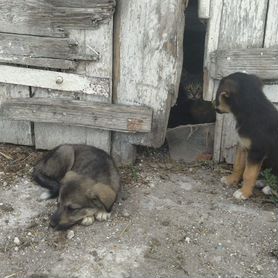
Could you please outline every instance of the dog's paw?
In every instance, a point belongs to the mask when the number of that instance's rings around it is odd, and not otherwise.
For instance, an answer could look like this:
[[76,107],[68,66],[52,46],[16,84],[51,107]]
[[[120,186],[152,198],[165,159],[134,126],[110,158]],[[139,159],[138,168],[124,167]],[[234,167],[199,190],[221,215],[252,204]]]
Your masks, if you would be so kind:
[[99,211],[95,214],[95,216],[96,220],[101,221],[105,221],[109,219],[110,219],[111,215],[112,214],[105,211],[101,211],[103,210]]
[[82,219],[81,224],[81,225],[86,226],[92,225],[93,224],[95,220],[94,217],[86,217]]
[[238,184],[239,182],[238,178],[237,178],[233,175],[228,175],[230,176],[226,176],[222,177],[220,181],[224,184],[230,186],[234,186]]
[[46,191],[47,192],[43,192],[39,197],[39,200],[42,201],[47,200],[51,198],[51,196],[50,192]]
[[241,190],[240,188],[239,190],[235,191],[233,195],[233,197],[239,200],[246,200],[248,197],[244,195],[242,191]]

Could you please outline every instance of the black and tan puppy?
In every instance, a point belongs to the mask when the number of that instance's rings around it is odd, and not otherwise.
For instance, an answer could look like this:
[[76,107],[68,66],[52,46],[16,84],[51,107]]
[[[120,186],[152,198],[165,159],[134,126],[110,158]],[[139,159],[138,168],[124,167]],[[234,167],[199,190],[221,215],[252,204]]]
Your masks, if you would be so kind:
[[230,75],[222,79],[218,88],[216,98],[216,111],[219,113],[232,113],[236,120],[236,127],[239,137],[239,144],[233,169],[233,173],[229,176],[221,178],[221,181],[228,185],[237,185],[243,179],[243,184],[242,188],[234,193],[234,197],[238,199],[246,199],[251,196],[263,163],[268,168],[272,169],[273,174],[278,175],[278,112],[274,106],[265,96],[262,90],[263,85],[260,79],[256,76],[238,72]]
[[91,146],[81,145],[69,145],[61,145],[48,152],[34,168],[33,175],[33,179],[41,186],[46,188],[50,191],[45,198],[50,197],[58,197],[58,208],[51,218],[50,225],[57,229],[66,229],[77,223],[88,225],[92,224],[95,218],[98,220],[107,220],[110,216],[110,212],[120,190],[120,180],[118,171],[111,157],[104,151]]

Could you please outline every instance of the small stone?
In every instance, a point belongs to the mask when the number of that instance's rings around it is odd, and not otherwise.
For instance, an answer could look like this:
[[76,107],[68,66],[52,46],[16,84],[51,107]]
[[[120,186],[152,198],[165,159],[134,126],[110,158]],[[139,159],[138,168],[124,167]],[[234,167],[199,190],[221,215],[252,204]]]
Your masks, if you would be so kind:
[[20,245],[21,243],[18,237],[16,237],[14,238],[14,242],[16,245]]
[[190,243],[190,238],[188,237],[186,237],[185,240],[187,243]]
[[271,188],[269,186],[265,186],[262,190],[262,192],[266,195],[271,195],[272,193]]
[[72,230],[68,230],[67,235],[67,239],[69,239],[69,240],[73,238],[75,235],[74,231]]
[[4,188],[6,185],[7,187],[7,182],[6,181],[4,182],[3,183]]
[[32,236],[32,233],[30,232],[27,233],[28,236]]
[[17,252],[19,249],[20,248],[16,247],[13,249]]
[[258,272],[261,272],[263,269],[264,268],[260,265],[257,265],[256,268]]
[[122,214],[122,216],[127,218],[128,217],[131,215],[126,211],[123,211]]

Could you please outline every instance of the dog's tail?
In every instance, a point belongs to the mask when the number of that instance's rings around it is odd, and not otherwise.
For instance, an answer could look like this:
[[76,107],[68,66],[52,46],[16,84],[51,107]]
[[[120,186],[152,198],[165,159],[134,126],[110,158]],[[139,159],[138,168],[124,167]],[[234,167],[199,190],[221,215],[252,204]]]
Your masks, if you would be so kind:
[[36,182],[41,186],[49,190],[50,196],[50,198],[54,198],[58,196],[59,192],[59,189],[60,185],[58,181],[50,178],[39,171],[37,171],[35,170],[32,175],[33,180]]

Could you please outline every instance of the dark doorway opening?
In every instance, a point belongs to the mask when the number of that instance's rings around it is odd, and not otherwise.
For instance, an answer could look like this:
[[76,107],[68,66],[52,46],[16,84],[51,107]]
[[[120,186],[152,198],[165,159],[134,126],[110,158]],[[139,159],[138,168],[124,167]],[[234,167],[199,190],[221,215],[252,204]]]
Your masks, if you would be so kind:
[[184,49],[184,57],[183,66],[177,102],[171,109],[168,125],[169,129],[180,125],[208,123],[215,122],[216,118],[215,112],[212,103],[204,101],[202,97],[203,83],[203,62],[206,31],[206,27],[205,23],[201,22],[198,17],[198,1],[189,1],[189,4],[185,12],[185,26],[183,47]]

